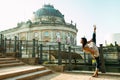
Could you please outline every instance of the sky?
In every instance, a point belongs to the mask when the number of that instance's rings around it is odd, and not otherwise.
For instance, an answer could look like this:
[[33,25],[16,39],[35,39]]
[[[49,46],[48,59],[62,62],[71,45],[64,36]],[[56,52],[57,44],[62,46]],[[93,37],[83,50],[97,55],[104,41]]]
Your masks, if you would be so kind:
[[106,39],[106,35],[114,33],[119,33],[120,27],[120,0],[0,0],[0,31],[2,31],[11,28],[16,27],[16,26],[18,22],[27,21],[27,20],[32,18],[34,12],[39,9],[45,4],[50,4],[54,6],[54,8],[59,10],[64,16],[66,22],[69,23],[70,23],[72,19],[73,23],[73,24],[77,24],[78,33],[77,34],[77,45],[80,45],[80,39],[85,36],[88,40],[91,39],[93,30],[93,25],[96,25],[97,29],[97,45],[102,44],[104,44]]

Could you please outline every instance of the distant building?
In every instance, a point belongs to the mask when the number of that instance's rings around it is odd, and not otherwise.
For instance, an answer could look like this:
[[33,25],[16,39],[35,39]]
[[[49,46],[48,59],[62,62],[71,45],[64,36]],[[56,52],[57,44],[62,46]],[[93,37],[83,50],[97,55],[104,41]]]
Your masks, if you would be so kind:
[[115,34],[107,35],[106,40],[106,44],[112,44],[110,43],[115,44],[116,41],[119,46],[120,44],[120,33],[113,33]]
[[66,23],[64,17],[64,16],[59,10],[55,9],[53,5],[44,5],[43,7],[39,9],[35,12],[33,14],[34,16],[32,20],[29,20],[25,22],[18,23],[17,26],[17,27],[11,29],[5,30],[0,32],[0,34],[2,34],[8,39],[13,39],[15,35],[16,36],[21,40],[30,40],[35,39],[40,41],[55,42],[61,42],[65,44],[77,45],[76,44],[77,39],[76,38],[78,30],[77,31],[76,24],[73,25],[73,22],[69,23]]

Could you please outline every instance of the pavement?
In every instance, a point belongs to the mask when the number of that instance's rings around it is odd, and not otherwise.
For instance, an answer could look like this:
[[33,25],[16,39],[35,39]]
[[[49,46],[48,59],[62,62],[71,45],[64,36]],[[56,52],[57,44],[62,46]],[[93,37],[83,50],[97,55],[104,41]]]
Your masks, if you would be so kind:
[[120,73],[115,73],[118,74],[119,74],[119,75],[111,75],[112,74],[109,75],[108,73],[104,75],[105,74],[99,74],[99,76],[97,77],[92,77],[92,74],[88,73],[75,73],[73,72],[69,73],[71,72],[67,72],[61,73],[55,72],[55,73],[45,76],[34,79],[35,80],[120,80]]

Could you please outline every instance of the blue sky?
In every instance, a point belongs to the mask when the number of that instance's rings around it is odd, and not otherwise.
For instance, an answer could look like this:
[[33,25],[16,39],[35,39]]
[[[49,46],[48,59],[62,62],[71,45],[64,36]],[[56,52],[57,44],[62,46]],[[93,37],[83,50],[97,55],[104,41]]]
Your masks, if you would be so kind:
[[77,24],[78,32],[77,37],[78,45],[80,44],[79,42],[80,38],[84,36],[89,39],[91,38],[93,29],[93,27],[94,23],[97,27],[97,44],[100,44],[105,42],[105,39],[107,34],[118,33],[120,32],[120,0],[0,0],[0,31],[14,27],[16,27],[16,25],[18,22],[25,21],[32,18],[32,13],[42,7],[42,5],[46,4],[50,4],[54,5],[54,7],[60,11],[65,17],[66,22],[70,23],[71,21],[72,20],[75,25],[75,23]]

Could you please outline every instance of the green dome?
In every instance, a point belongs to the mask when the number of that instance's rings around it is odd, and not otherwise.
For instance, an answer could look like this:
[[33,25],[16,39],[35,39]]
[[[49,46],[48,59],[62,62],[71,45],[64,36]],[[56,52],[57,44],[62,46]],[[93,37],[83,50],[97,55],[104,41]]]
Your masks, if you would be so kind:
[[59,17],[64,19],[64,15],[62,15],[60,11],[55,9],[52,5],[44,5],[43,8],[39,9],[34,13],[37,18],[38,18],[42,16],[52,16]]

